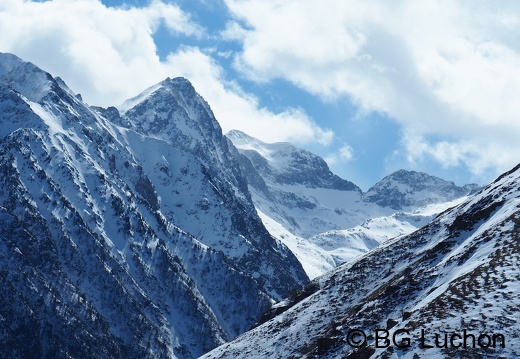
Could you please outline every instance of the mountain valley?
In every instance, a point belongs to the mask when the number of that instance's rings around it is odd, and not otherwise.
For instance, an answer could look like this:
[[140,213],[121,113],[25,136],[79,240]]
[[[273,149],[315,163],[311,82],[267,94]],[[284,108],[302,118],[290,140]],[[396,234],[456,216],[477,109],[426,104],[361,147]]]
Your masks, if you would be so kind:
[[[457,185],[426,173],[404,170],[393,172],[364,192],[355,184],[334,174],[322,158],[290,143],[265,143],[237,129],[224,134],[209,105],[186,78],[167,78],[116,107],[89,106],[60,79],[12,54],[0,53],[0,326],[0,356],[7,358],[265,358],[417,358],[427,354],[433,358],[469,357],[474,358],[514,357],[520,355],[518,312],[520,305],[519,234],[520,168],[513,169],[483,188],[475,184]],[[420,348],[417,342],[422,329],[433,333],[502,333],[506,348]],[[410,346],[381,345],[374,334],[376,329],[409,334]],[[366,336],[362,346],[352,339],[352,333]]]

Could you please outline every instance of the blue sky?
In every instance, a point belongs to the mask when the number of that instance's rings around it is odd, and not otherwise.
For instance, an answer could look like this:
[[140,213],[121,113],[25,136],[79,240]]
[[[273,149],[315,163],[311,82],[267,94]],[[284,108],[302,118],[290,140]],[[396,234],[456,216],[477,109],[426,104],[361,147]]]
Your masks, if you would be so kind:
[[14,53],[61,77],[91,105],[116,105],[167,77],[183,76],[188,78],[211,106],[224,131],[237,128],[267,142],[290,141],[325,158],[334,172],[366,189],[386,175],[400,168],[427,172],[460,184],[475,182],[483,184],[520,162],[520,41],[520,5],[515,0],[502,2],[450,0],[395,1],[327,0],[154,0],[55,0],[39,1],[5,0],[0,5],[0,51]]

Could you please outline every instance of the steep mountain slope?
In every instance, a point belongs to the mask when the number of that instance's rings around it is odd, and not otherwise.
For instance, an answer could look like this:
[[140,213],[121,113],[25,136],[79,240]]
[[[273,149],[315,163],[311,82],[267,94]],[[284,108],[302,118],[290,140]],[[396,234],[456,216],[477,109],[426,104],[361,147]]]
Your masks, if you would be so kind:
[[280,314],[249,332],[207,354],[204,358],[298,357],[343,358],[512,358],[520,355],[520,195],[520,164],[457,206],[444,212],[428,225],[410,235],[392,240],[357,260],[342,266],[333,272],[316,280],[303,292],[274,306],[271,313]]
[[269,232],[289,247],[298,258],[311,278],[323,274],[341,264],[371,250],[389,238],[410,233],[427,223],[437,214],[456,204],[455,200],[467,195],[476,185],[457,187],[453,183],[422,173],[401,170],[389,175],[365,193],[352,183],[342,179],[332,173],[323,159],[316,155],[287,143],[267,144],[235,129],[226,135],[239,151],[234,153],[247,175],[250,190],[256,209]]
[[305,150],[296,147],[288,143],[280,143],[268,144],[253,138],[240,131],[234,130],[225,135],[239,151],[242,156],[237,156],[242,165],[247,170],[248,180],[257,210],[267,214],[293,233],[304,238],[327,230],[348,228],[372,216],[374,211],[379,207],[361,201],[361,190],[351,182],[342,179],[332,173],[323,159]]
[[304,267],[308,275],[312,278],[334,268],[336,263],[333,257],[322,248],[308,240],[312,236],[325,232],[350,228],[374,217],[391,214],[392,210],[387,210],[375,204],[361,201],[362,191],[354,184],[340,178],[332,173],[323,159],[316,155],[287,143],[267,144],[240,131],[234,130],[225,135],[236,148],[235,156],[246,174],[254,205],[264,224],[270,232],[293,251]]
[[270,304],[308,281],[299,262],[289,250],[269,235],[254,209],[245,180],[209,107],[185,79],[168,79],[125,104],[122,117],[116,108],[89,108],[60,80],[11,54],[0,54],[0,299],[0,357],[34,356],[54,358],[77,357],[117,358],[193,358],[246,330]]
[[300,265],[289,250],[275,241],[262,224],[254,208],[245,177],[235,159],[231,154],[226,140],[208,105],[186,79],[178,78],[166,80],[148,90],[136,98],[128,101],[122,106],[122,119],[130,124],[129,129],[150,138],[155,145],[143,145],[142,141],[129,140],[133,150],[142,161],[143,170],[153,181],[158,196],[161,200],[161,214],[206,245],[220,251],[237,262],[239,268],[255,275],[257,282],[261,283],[272,298],[281,298],[297,283],[303,283],[306,279]]

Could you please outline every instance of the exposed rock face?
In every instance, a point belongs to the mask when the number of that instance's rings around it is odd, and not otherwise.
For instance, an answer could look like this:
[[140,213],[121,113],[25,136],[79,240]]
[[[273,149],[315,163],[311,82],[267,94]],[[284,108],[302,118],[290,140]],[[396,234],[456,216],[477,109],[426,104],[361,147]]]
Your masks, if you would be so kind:
[[301,266],[290,250],[270,236],[256,213],[243,175],[208,105],[185,79],[167,79],[118,109],[89,108],[60,80],[11,54],[0,54],[0,287],[0,352],[2,357],[23,357],[28,355],[40,357],[157,358],[194,358],[248,329],[273,302],[309,282]]
[[266,180],[283,185],[301,185],[310,188],[318,188],[333,189],[337,190],[361,192],[360,188],[353,183],[343,179],[332,173],[324,160],[320,157],[310,152],[297,147],[289,143],[277,143],[269,144],[258,140],[238,130],[233,130],[226,134],[231,141],[240,151],[244,155],[249,159],[258,173]]
[[[364,209],[360,209],[360,213],[350,210],[354,202],[360,200],[361,190],[356,185],[333,174],[321,157],[287,143],[278,143],[268,144],[253,138],[240,131],[234,130],[226,135],[239,152],[236,156],[248,177],[248,181],[255,205],[258,211],[274,219],[294,234],[306,237],[332,229],[344,229],[359,223],[366,214]],[[368,204],[363,207],[372,206]]]
[[356,185],[333,174],[322,158],[288,143],[265,143],[242,132],[234,130],[225,135],[238,150],[232,152],[246,174],[253,202],[264,223],[270,232],[294,252],[311,278],[321,275],[341,264],[371,250],[390,238],[410,233],[428,222],[439,213],[457,203],[450,203],[469,194],[477,185],[458,187],[452,183],[423,173],[401,170],[389,175],[364,194]]

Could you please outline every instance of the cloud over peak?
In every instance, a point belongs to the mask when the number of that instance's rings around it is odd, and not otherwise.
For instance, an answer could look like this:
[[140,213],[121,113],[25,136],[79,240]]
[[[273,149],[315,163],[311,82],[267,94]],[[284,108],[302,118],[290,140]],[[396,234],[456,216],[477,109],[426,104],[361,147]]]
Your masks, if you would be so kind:
[[[302,110],[289,108],[277,114],[259,105],[256,97],[245,92],[235,83],[226,80],[224,71],[204,48],[182,45],[186,39],[202,39],[211,37],[203,26],[194,22],[189,14],[170,2],[154,0],[140,7],[129,6],[113,7],[105,6],[100,0],[52,0],[44,2],[17,0],[7,0],[0,5],[0,33],[8,35],[0,37],[0,51],[13,53],[64,79],[72,89],[81,92],[84,99],[91,104],[105,106],[116,105],[169,76],[187,76],[212,106],[218,119],[225,131],[236,128],[254,132],[256,136],[268,140],[292,140],[328,143],[332,136],[331,132],[318,126]],[[177,47],[162,59],[158,56],[154,35],[162,25],[172,34],[171,42],[178,41]],[[277,132],[272,132],[273,127],[280,128]]]
[[[228,26],[227,35],[236,34],[235,40],[240,41],[244,50],[236,56],[236,68],[252,79],[284,79],[305,90],[326,98],[348,97],[364,111],[382,112],[403,126],[403,133],[415,133],[414,147],[410,145],[410,136],[403,139],[409,160],[430,158],[446,166],[465,165],[475,173],[491,168],[501,171],[519,162],[520,141],[504,141],[504,132],[520,135],[520,101],[520,46],[517,40],[520,36],[520,4],[513,1],[494,3],[483,1],[420,1],[404,0],[390,3],[386,1],[334,0],[325,3],[312,0],[225,0],[236,20]],[[450,140],[432,140],[443,136]]]
[[[2,0],[0,4],[0,51],[13,53],[62,78],[88,102],[94,105],[116,105],[167,77],[183,76],[188,78],[211,106],[224,131],[238,128],[268,142],[285,141],[334,147],[325,149],[337,163],[361,161],[369,146],[362,149],[345,129],[353,129],[352,119],[321,118],[318,110],[310,117],[306,103],[278,106],[277,110],[255,92],[279,81],[291,89],[297,88],[325,106],[346,101],[355,106],[362,122],[374,121],[373,113],[382,114],[399,128],[400,143],[395,143],[401,159],[412,166],[418,163],[434,163],[444,168],[464,167],[474,173],[498,173],[519,162],[520,104],[520,5],[517,1],[505,0],[500,2],[455,0],[393,1],[331,0],[324,2],[313,0],[225,0],[211,11],[218,11],[219,22],[203,27],[187,9],[209,9],[203,2],[149,1],[139,0],[140,6],[107,7],[111,0],[50,0],[42,2],[22,0]],[[159,56],[157,35],[170,34],[164,41],[169,48]],[[366,138],[376,146],[385,133],[378,138]],[[352,147],[341,147],[348,142]]]

